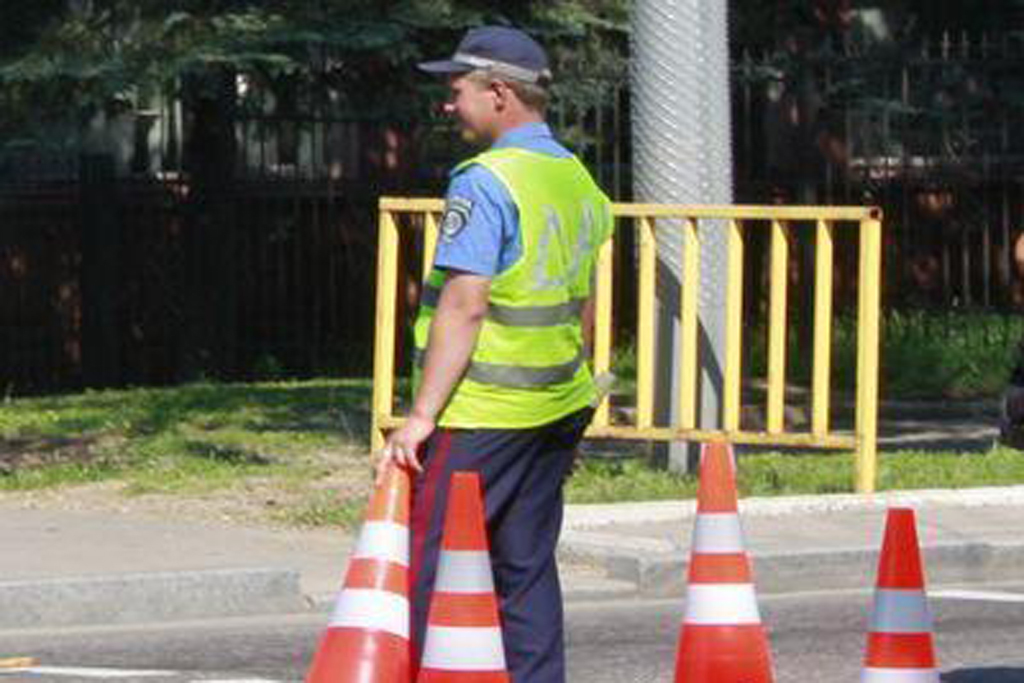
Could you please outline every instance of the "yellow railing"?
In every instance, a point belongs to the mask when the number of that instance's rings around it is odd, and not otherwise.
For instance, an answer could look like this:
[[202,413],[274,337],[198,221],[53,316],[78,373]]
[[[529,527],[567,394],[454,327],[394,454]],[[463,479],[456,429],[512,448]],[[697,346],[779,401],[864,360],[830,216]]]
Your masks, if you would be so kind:
[[[694,206],[643,204],[616,204],[613,209],[620,225],[629,220],[637,232],[638,260],[636,416],[631,425],[613,421],[607,397],[599,406],[587,435],[594,437],[668,441],[672,440],[703,441],[723,439],[736,443],[853,450],[855,454],[855,488],[862,492],[874,491],[876,475],[877,394],[881,252],[881,211],[870,207]],[[396,336],[401,216],[410,214],[422,218],[422,272],[428,272],[436,248],[438,219],[444,207],[442,199],[381,198],[380,203],[372,442],[375,451],[383,445],[384,432],[403,422],[394,412]],[[699,222],[714,221],[727,229],[726,345],[724,350],[723,423],[721,431],[697,428],[698,346],[698,301],[701,240]],[[761,228],[762,223],[770,230],[766,417],[764,431],[745,431],[740,424],[743,327],[743,256],[745,231]],[[815,246],[813,348],[810,431],[788,432],[784,421],[786,375],[789,247],[798,233],[814,231]],[[835,229],[846,226],[859,232],[856,417],[853,432],[833,431],[830,420],[833,278]],[[660,229],[682,230],[682,275],[679,316],[678,415],[675,424],[656,426],[654,416],[658,244],[655,232]],[[600,253],[595,297],[596,321],[593,364],[595,375],[610,370],[612,357],[613,241],[607,242]]]

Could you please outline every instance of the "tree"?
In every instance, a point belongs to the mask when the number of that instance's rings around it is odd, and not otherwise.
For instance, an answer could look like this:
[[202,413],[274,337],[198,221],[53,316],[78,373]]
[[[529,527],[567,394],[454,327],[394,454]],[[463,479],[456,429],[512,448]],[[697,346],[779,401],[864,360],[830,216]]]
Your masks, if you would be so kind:
[[[623,69],[628,0],[573,0],[556,3],[533,0],[511,3],[492,0],[322,0],[220,1],[88,0],[30,2],[15,0],[4,4],[5,48],[0,54],[0,78],[5,124],[19,126],[72,113],[87,117],[107,106],[142,108],[155,93],[179,88],[184,80],[201,73],[220,70],[243,72],[270,85],[285,80],[337,92],[349,106],[366,114],[410,119],[436,91],[413,70],[414,61],[449,50],[466,27],[486,23],[511,23],[534,30],[550,42],[557,67],[568,76],[582,71],[621,74]],[[586,87],[587,81],[568,77],[560,88]]]

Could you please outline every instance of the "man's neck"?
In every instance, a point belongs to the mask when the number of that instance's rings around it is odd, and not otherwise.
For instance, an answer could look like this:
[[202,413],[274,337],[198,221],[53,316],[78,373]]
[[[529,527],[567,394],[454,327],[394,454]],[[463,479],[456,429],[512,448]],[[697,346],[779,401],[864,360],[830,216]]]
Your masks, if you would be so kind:
[[493,140],[491,142],[492,144],[498,140],[508,132],[525,125],[535,123],[544,123],[544,118],[540,115],[534,112],[524,112],[520,115],[511,115],[501,121],[498,126]]

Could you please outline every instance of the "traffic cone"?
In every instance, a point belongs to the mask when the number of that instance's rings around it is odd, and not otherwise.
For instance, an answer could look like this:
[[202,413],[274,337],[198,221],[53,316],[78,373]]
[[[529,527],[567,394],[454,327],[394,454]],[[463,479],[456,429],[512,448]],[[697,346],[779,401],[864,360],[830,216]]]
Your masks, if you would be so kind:
[[410,475],[406,470],[392,465],[372,496],[363,526],[331,618],[306,678],[307,683],[408,683],[411,679],[410,613],[409,594],[409,542]]
[[484,513],[479,474],[472,472],[455,472],[452,477],[436,580],[430,605],[422,658],[417,683],[509,683],[510,679],[506,666],[497,599],[495,593],[484,519]]
[[685,613],[681,630],[676,665],[676,683],[771,683],[773,679],[768,640],[760,618],[749,561],[745,552],[738,510],[732,449],[725,443],[709,443],[702,450],[697,511],[692,541]]
[[938,683],[940,679],[937,671],[932,632],[932,622],[924,586],[924,575],[916,531],[915,515],[912,509],[894,508],[888,511],[885,535],[879,562],[872,617],[867,640],[867,650],[861,679],[862,683]]

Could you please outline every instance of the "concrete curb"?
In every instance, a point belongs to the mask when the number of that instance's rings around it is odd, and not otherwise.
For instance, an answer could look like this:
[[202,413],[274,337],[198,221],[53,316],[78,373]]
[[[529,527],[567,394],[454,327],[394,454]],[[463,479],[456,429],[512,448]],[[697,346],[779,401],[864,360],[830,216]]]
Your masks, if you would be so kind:
[[[331,611],[336,594],[325,591],[304,596],[298,572],[290,569],[241,568],[0,581],[0,630],[123,624],[252,615]],[[567,601],[683,595],[689,552],[674,539],[631,535],[616,529],[616,525],[679,524],[679,541],[690,533],[695,509],[694,501],[664,501],[606,505],[568,505],[558,557],[569,567],[564,595]],[[948,506],[966,509],[987,505],[1016,506],[1024,512],[1024,485],[957,490],[894,491],[870,495],[836,495],[741,499],[740,509],[743,516],[785,517],[836,511],[881,511],[890,506]],[[871,588],[878,548],[841,547],[793,552],[760,552],[750,547],[758,589],[767,593],[843,588]],[[924,547],[930,581],[950,583],[1024,579],[1024,541],[966,540],[962,542],[940,543]]]
[[[881,511],[893,506],[943,505],[961,507],[1008,505],[1024,506],[1024,485],[965,489],[934,489],[887,491],[871,494],[833,494],[817,496],[805,496],[746,498],[739,501],[740,513],[745,516],[776,516],[795,515],[820,512],[857,511]],[[695,500],[674,500],[615,504],[566,505],[563,532],[600,529],[609,525],[655,523],[693,520],[696,504]]]
[[[562,566],[562,590],[563,600],[568,603],[630,598],[636,596],[638,591],[636,583],[632,581],[593,575],[591,571],[581,576]],[[337,592],[319,593],[307,596],[308,610],[315,613],[327,615],[333,611],[337,598]]]
[[[576,532],[565,535],[559,557],[571,562],[580,562],[603,568],[610,579],[635,585],[638,596],[661,597],[684,594],[689,555],[658,539],[636,539],[631,541],[618,535]],[[871,588],[874,584],[879,549],[875,548],[834,548],[829,550],[786,553],[750,553],[758,591],[767,594],[850,588]],[[937,544],[923,548],[929,583],[967,583],[1021,579],[1024,575],[1024,544],[972,542]]]
[[[608,579],[635,584],[637,594],[652,597],[683,594],[690,551],[669,540],[655,537],[638,537],[616,532],[615,525],[635,526],[663,523],[679,524],[679,541],[689,535],[695,514],[695,500],[603,505],[567,505],[559,556],[563,562],[582,564],[606,573]],[[873,494],[846,494],[740,499],[740,514],[745,517],[783,517],[832,512],[883,511],[892,506],[975,508],[985,506],[1020,506],[1024,511],[1024,485],[953,490],[941,489],[884,492]],[[824,589],[872,587],[879,549],[875,547],[832,548],[784,553],[760,553],[748,546],[754,566],[758,590],[769,594]],[[930,582],[973,582],[1024,579],[1024,544],[983,541],[942,542],[923,547]]]
[[0,582],[0,630],[49,627],[122,624],[305,611],[309,608],[299,588],[299,573],[291,570],[257,568],[127,574]]

